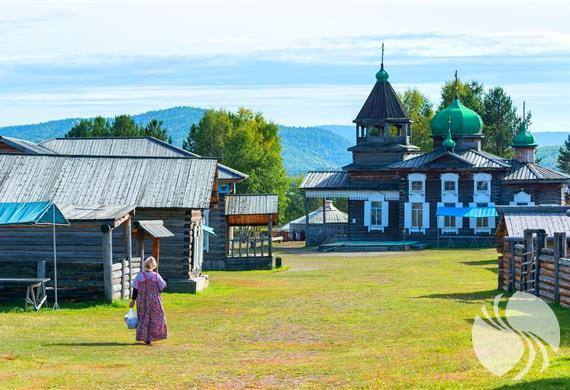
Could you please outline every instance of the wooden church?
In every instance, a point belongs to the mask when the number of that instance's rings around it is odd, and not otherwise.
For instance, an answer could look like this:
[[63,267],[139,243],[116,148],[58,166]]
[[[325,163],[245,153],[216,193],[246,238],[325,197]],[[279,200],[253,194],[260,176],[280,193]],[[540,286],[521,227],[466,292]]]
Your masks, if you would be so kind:
[[[457,96],[450,105],[436,113],[430,124],[433,141],[433,151],[421,154],[419,148],[410,143],[413,124],[392,86],[382,60],[373,89],[355,119],[356,144],[348,149],[352,154],[352,163],[337,171],[310,171],[300,187],[305,190],[307,198],[348,198],[348,212],[347,241],[405,242],[414,240],[421,243],[455,239],[469,242],[494,235],[498,215],[494,205],[517,205],[562,204],[564,191],[570,180],[570,176],[544,167],[536,163],[536,144],[524,121],[518,129],[512,145],[515,151],[515,159],[504,159],[481,150],[483,122],[478,114],[461,103]],[[307,225],[308,245],[320,244],[322,240],[312,236]]]

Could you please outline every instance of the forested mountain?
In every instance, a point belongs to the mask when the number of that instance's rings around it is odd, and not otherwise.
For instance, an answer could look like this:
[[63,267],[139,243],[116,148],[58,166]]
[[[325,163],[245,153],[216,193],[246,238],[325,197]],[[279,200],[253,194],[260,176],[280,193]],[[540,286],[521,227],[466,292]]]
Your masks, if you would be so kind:
[[[324,125],[315,127],[298,127],[280,126],[280,134],[282,138],[282,153],[285,167],[290,175],[303,175],[307,170],[330,169],[336,169],[351,162],[351,155],[346,149],[354,143],[354,127],[346,125]],[[175,145],[180,146],[191,125],[198,122],[204,114],[204,109],[192,107],[174,107],[168,109],[152,111],[134,115],[133,119],[139,124],[144,125],[152,119],[161,120],[172,137]],[[37,142],[54,137],[62,137],[81,118],[70,118],[35,124],[4,127],[0,127],[0,135],[25,139]],[[537,157],[542,158],[541,164],[551,168],[555,168],[559,145],[563,143],[567,136],[568,132],[534,132],[536,140],[540,146]]]

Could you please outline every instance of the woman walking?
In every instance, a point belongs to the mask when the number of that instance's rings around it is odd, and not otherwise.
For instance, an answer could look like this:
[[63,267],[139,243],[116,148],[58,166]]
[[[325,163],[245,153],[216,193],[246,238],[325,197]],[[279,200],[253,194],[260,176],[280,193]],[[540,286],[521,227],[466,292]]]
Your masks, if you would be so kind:
[[143,341],[149,346],[152,341],[167,339],[167,326],[164,313],[161,295],[162,290],[166,287],[166,283],[163,279],[157,272],[157,262],[153,257],[149,257],[144,262],[144,271],[139,273],[135,278],[133,282],[133,295],[132,300],[129,305],[132,309],[136,301],[138,321],[136,332],[136,341]]

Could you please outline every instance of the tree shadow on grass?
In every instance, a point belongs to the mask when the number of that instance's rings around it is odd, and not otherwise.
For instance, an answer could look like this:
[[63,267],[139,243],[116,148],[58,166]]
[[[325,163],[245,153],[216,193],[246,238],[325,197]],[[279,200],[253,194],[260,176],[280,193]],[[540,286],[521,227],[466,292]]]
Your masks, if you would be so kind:
[[[462,264],[472,266],[477,266],[483,268],[496,274],[498,274],[498,260],[496,259],[488,259],[488,260],[466,261],[460,263]],[[492,267],[483,267],[481,266],[486,266],[484,265],[492,265]]]
[[499,387],[495,388],[498,389],[508,390],[525,389],[566,389],[570,388],[570,378],[548,378],[544,379],[540,379],[532,381],[525,381]]
[[497,295],[501,293],[501,291],[495,289],[493,290],[489,290],[472,292],[460,293],[450,293],[434,294],[419,296],[415,298],[434,299],[446,299],[453,300],[464,303],[476,303],[480,301],[491,300]]

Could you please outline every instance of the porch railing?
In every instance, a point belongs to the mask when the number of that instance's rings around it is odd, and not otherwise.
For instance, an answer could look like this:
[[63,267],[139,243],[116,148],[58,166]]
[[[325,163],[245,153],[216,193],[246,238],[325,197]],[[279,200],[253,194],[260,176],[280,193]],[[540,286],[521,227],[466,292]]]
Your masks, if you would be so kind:
[[264,257],[269,256],[269,251],[268,242],[266,238],[259,238],[241,239],[230,239],[228,242],[228,257]]

